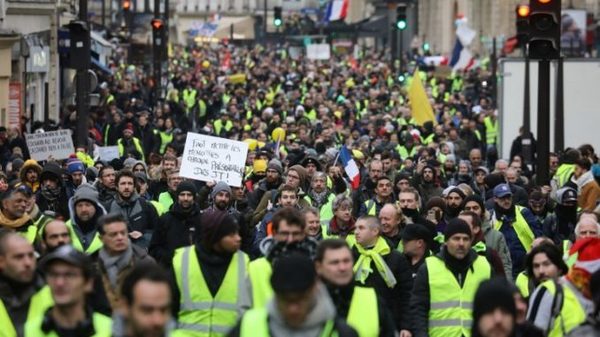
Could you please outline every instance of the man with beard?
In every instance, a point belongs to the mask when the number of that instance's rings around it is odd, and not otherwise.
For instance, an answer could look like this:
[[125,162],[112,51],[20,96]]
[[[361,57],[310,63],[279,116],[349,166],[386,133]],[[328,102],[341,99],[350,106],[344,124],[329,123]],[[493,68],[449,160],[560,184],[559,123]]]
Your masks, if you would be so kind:
[[386,203],[393,203],[394,201],[392,182],[387,176],[383,176],[378,178],[376,183],[375,196],[361,204],[359,214],[361,216],[367,215],[376,217]]
[[0,229],[5,229],[15,231],[27,239],[29,243],[33,244],[36,241],[37,235],[36,236],[37,228],[29,216],[26,212],[28,203],[31,197],[31,190],[26,186],[23,185],[15,189],[9,189],[0,195]]
[[471,248],[472,232],[468,225],[462,220],[458,218],[453,218],[445,229],[445,244],[439,254],[427,258],[425,263],[418,270],[410,300],[413,320],[413,336],[418,337],[466,336],[470,335],[470,328],[466,320],[471,320],[471,304],[479,284],[492,276],[492,268],[484,257],[477,255]]
[[50,253],[59,247],[63,245],[72,243],[70,234],[69,229],[66,225],[64,221],[60,220],[52,220],[45,225],[45,226],[41,228],[39,233],[42,245],[44,249],[45,254]]
[[37,203],[41,212],[48,211],[54,212],[55,216],[65,219],[69,216],[68,205],[68,198],[64,186],[63,177],[62,179],[63,169],[56,164],[50,162],[45,165],[40,176],[41,186],[41,193],[38,194]]
[[405,226],[404,221],[404,216],[400,207],[393,203],[389,203],[384,205],[379,213],[379,220],[381,224],[381,229],[382,235],[388,242],[392,248],[400,250],[401,249],[402,235]]
[[506,184],[499,184],[493,190],[494,209],[491,212],[491,223],[494,229],[499,230],[504,236],[510,251],[511,259],[513,266],[512,274],[514,279],[523,269],[523,262],[527,251],[531,249],[533,240],[543,234],[541,226],[529,209],[514,204],[512,199],[513,195],[510,187]]
[[115,180],[116,174],[114,169],[111,165],[107,165],[102,167],[99,171],[98,176],[99,178],[94,185],[98,193],[98,200],[102,205],[106,207],[114,198],[116,194],[116,189]]
[[162,265],[167,266],[172,262],[172,253],[178,248],[194,244],[197,240],[199,234],[201,222],[201,213],[200,208],[196,202],[196,188],[192,182],[188,181],[184,181],[177,186],[177,202],[173,204],[170,210],[161,217],[156,229],[153,233],[149,249],[150,254]]
[[24,336],[24,323],[41,315],[53,304],[49,289],[44,286],[44,281],[36,272],[36,259],[33,247],[25,238],[11,231],[0,230],[0,311],[5,312],[0,317],[0,324],[3,336]]
[[70,233],[73,246],[77,249],[87,254],[91,254],[97,251],[103,246],[97,230],[97,222],[98,218],[107,212],[98,200],[98,193],[90,184],[83,184],[75,191],[75,195],[69,200],[70,218],[66,223]]
[[140,197],[135,190],[135,175],[129,170],[121,170],[117,176],[116,180],[117,190],[117,196],[109,205],[107,209],[109,213],[119,213],[124,216],[128,224],[129,236],[133,243],[138,245],[143,248],[147,248],[150,242],[151,236],[154,229],[159,220],[156,210],[149,202]]
[[515,284],[520,290],[522,295],[526,298],[533,292],[538,285],[548,280],[557,279],[568,272],[568,267],[563,260],[559,248],[550,242],[546,241],[542,241],[529,252],[525,260],[525,270],[517,276]]
[[456,187],[451,187],[445,197],[446,204],[446,208],[444,214],[445,222],[448,223],[452,219],[458,216],[462,210],[463,202],[466,197],[464,193],[460,188]]
[[375,189],[377,186],[377,182],[379,178],[383,176],[383,165],[381,161],[377,160],[372,160],[369,165],[368,178],[364,180],[364,184],[361,178],[361,186],[354,192],[353,197],[353,205],[356,205],[353,212],[353,216],[357,217],[361,208],[364,203],[372,198],[375,194]]
[[359,333],[359,337],[390,337],[395,336],[395,325],[389,312],[385,306],[384,301],[372,288],[356,286],[353,279],[353,258],[352,253],[346,242],[340,239],[327,239],[319,244],[316,254],[315,261],[317,273],[325,285],[336,307],[337,316],[344,320]]
[[433,197],[441,196],[443,189],[439,185],[437,181],[436,175],[436,171],[434,167],[430,165],[426,165],[419,171],[420,166],[422,166],[420,161],[415,175],[415,182],[420,194],[424,199],[424,200],[428,200]]
[[472,233],[472,244],[471,242],[472,249],[480,255],[485,257],[494,270],[495,275],[506,277],[506,274],[503,267],[503,263],[497,251],[487,246],[485,242],[483,232],[481,228],[481,218],[476,213],[469,211],[462,211],[458,217],[467,223],[471,229]]
[[333,217],[332,205],[336,195],[327,188],[327,175],[322,172],[316,172],[312,175],[311,182],[311,188],[304,199],[308,202],[310,206],[314,207],[320,210],[320,217],[321,221],[330,221]]
[[266,173],[266,177],[262,179],[256,184],[254,186],[254,191],[248,195],[249,204],[252,209],[256,209],[264,194],[268,191],[276,190],[282,182],[283,168],[280,161],[276,159],[273,159],[268,162]]
[[[136,266],[123,280],[121,291],[123,308],[122,315],[116,315],[114,318],[115,322],[113,332],[113,337],[165,337],[169,336],[168,326],[172,323],[172,317],[171,313],[172,303],[172,294],[171,281],[168,273],[158,266],[152,265],[148,266]],[[115,324],[120,321],[124,324]],[[123,331],[118,331],[120,326]]]

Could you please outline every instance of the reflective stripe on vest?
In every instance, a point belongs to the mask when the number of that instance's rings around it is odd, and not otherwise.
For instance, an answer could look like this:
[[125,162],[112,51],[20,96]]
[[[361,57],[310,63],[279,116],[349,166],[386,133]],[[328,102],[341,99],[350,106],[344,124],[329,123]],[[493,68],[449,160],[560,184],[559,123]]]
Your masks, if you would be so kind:
[[[519,240],[527,253],[530,251],[532,243],[535,237],[534,234],[522,214],[523,206],[515,206],[515,210],[516,218],[512,224],[515,231]],[[501,220],[497,220],[495,224],[494,228],[499,231],[503,224]]]
[[497,139],[498,125],[498,120],[492,121],[491,118],[488,116],[484,118],[484,123],[486,130],[486,142],[489,146],[491,144],[496,144]]
[[253,308],[260,308],[264,307],[274,294],[270,282],[270,277],[272,273],[272,267],[269,261],[264,257],[252,261],[249,265],[248,272],[252,287]]
[[357,331],[359,337],[375,337],[379,336],[379,318],[377,296],[374,289],[365,287],[355,286],[351,301],[347,318],[347,323]]
[[[577,297],[568,285],[562,285],[563,295],[563,304],[558,317],[555,318],[553,326],[549,332],[548,337],[562,337],[567,335],[572,330],[586,320],[586,314]],[[552,296],[556,295],[556,285],[554,280],[549,280],[542,283],[541,286],[545,287]]]
[[191,336],[221,336],[227,333],[236,323],[242,312],[242,303],[249,303],[245,280],[247,259],[245,254],[239,251],[232,257],[222,283],[214,299],[207,285],[198,262],[198,258],[194,246],[189,246],[176,250],[173,260],[173,266],[178,287],[181,293],[181,301],[177,329],[188,330]]
[[[88,336],[93,337],[108,337],[112,336],[112,319],[106,316],[99,313],[94,312],[92,318],[93,325],[93,329],[94,333]],[[41,315],[36,318],[32,320],[27,322],[25,326],[25,337],[59,337],[56,331],[52,328],[49,332],[45,332],[42,328],[45,316]]]
[[[50,289],[48,286],[44,286],[31,297],[26,322],[27,322],[36,317],[41,317],[47,309],[53,305],[53,301]],[[5,337],[17,337],[16,329],[1,299],[0,301],[0,327],[1,329],[0,336]]]
[[[145,162],[145,157],[144,152],[139,139],[136,137],[132,137],[132,140],[135,148],[139,153],[141,157],[140,160]],[[117,142],[117,144],[119,152],[119,156],[123,156],[124,154],[125,149],[123,143],[123,138],[119,138]]]
[[484,257],[477,256],[472,266],[468,271],[462,287],[458,283],[453,273],[445,266],[445,262],[437,256],[426,257],[430,293],[429,332],[429,337],[463,336],[471,337],[472,313],[472,305],[475,293],[480,283],[485,280],[491,278],[491,267]]
[[[242,319],[240,329],[240,337],[270,337],[268,322],[268,313],[266,308],[258,308],[247,311]],[[320,337],[338,337],[339,335],[334,327],[335,325],[333,320],[327,320],[321,331]]]

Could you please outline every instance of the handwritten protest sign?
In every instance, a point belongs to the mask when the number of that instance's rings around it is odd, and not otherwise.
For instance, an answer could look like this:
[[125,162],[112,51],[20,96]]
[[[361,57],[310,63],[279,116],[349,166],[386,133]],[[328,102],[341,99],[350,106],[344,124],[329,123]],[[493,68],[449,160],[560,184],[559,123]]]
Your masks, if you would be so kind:
[[108,146],[104,147],[98,147],[99,158],[102,160],[106,161],[110,161],[116,158],[119,158],[119,151],[118,146]]
[[37,161],[42,161],[47,160],[50,156],[54,159],[59,160],[69,158],[69,156],[75,152],[71,136],[71,130],[59,130],[55,131],[29,134],[26,135],[26,142],[31,158]]
[[188,133],[182,159],[180,175],[187,178],[204,181],[223,181],[232,186],[241,186],[243,177],[245,173],[245,165],[248,149],[247,143],[193,133]]

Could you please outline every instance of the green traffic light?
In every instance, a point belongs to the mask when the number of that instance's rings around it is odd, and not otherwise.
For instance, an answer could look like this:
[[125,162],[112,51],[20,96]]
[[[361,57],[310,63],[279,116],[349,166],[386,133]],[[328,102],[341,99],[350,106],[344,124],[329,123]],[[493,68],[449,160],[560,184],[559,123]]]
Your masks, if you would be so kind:
[[406,29],[407,25],[407,22],[403,20],[399,20],[396,25],[399,30],[403,30]]
[[398,82],[403,83],[405,80],[406,79],[404,75],[402,74],[398,76]]
[[429,43],[424,43],[423,48],[424,51],[429,51],[430,49],[430,47]]
[[274,20],[274,25],[278,27],[282,25],[282,20],[277,18],[275,19]]

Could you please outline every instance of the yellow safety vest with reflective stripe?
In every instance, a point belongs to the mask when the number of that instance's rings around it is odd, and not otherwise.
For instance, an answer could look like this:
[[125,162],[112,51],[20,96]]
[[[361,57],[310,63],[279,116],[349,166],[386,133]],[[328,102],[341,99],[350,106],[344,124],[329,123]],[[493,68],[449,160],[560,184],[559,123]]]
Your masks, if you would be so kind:
[[28,242],[32,244],[36,241],[37,237],[38,228],[34,225],[32,224],[27,227],[27,231],[20,232],[16,232],[18,233],[23,237],[27,239]]
[[[36,317],[41,317],[49,307],[53,306],[53,301],[50,289],[48,286],[44,286],[31,297],[26,322],[28,322]],[[0,336],[5,337],[17,337],[16,329],[2,300],[0,300]]]
[[396,148],[396,150],[400,156],[402,160],[405,160],[406,158],[413,157],[416,155],[417,151],[417,147],[415,146],[409,151],[406,147],[401,145],[397,145]]
[[231,130],[233,128],[233,124],[231,120],[227,120],[226,124],[224,126],[221,119],[217,119],[213,124],[215,132],[215,134],[220,135],[221,131],[224,127],[225,131],[227,131]]
[[[271,337],[268,324],[269,319],[267,309],[262,307],[260,308],[252,309],[245,313],[242,319],[240,329],[240,337]],[[328,320],[321,330],[320,337],[339,337],[338,333],[335,329],[335,324],[333,320]]]
[[160,131],[159,134],[161,143],[159,151],[161,155],[164,154],[167,145],[173,141],[173,134],[165,131]]
[[[333,202],[335,199],[335,195],[331,192],[328,197],[327,202],[321,206],[319,210],[320,212],[320,221],[322,222],[329,223],[329,222],[333,217]],[[304,200],[312,206],[312,200],[307,194],[304,198]]]
[[98,251],[102,248],[103,244],[101,240],[98,232],[96,232],[92,241],[88,247],[84,249],[80,239],[76,233],[73,228],[72,220],[68,220],[65,224],[66,225],[71,239],[71,243],[74,248],[79,251],[90,255]]
[[270,263],[266,258],[262,257],[250,262],[248,269],[248,272],[252,287],[253,308],[263,308],[273,296],[273,291],[270,283],[270,279],[272,272],[272,267]]
[[[529,252],[531,248],[532,243],[535,238],[534,234],[522,214],[523,207],[518,205],[514,207],[516,216],[515,221],[511,224],[514,229],[520,242],[526,251]],[[497,220],[493,228],[499,231],[503,224],[501,220]]]
[[488,145],[497,143],[498,122],[497,120],[493,121],[492,120],[489,116],[488,116],[484,118],[484,123],[486,130],[486,142]]
[[[132,140],[135,148],[139,153],[141,157],[140,160],[145,162],[145,156],[143,148],[140,141],[137,137],[132,137]],[[119,152],[119,156],[123,156],[124,155],[124,151],[123,138],[119,138],[117,142],[117,144]]]
[[379,318],[377,298],[376,292],[373,288],[367,287],[355,286],[351,301],[347,318],[346,317],[347,324],[354,328],[357,332],[359,337],[375,337],[379,336]]
[[166,211],[161,203],[155,200],[150,200],[150,202],[155,209],[159,217],[165,213],[166,213]]
[[[422,143],[422,144],[427,145],[433,142],[435,134],[433,132],[426,137],[425,138],[421,137]],[[414,147],[413,148],[414,150]]]
[[218,336],[225,336],[235,325],[242,313],[242,307],[244,303],[250,303],[246,289],[247,265],[250,259],[240,250],[232,257],[222,283],[215,296],[213,297],[205,280],[199,264],[195,246],[187,246],[176,250],[173,259],[173,264],[177,285],[180,292],[180,309],[178,315],[177,330],[183,330],[187,336],[209,337]]
[[[569,286],[562,285],[563,295],[563,303],[559,315],[555,318],[554,323],[551,329],[548,333],[547,337],[562,337],[567,335],[572,330],[586,320],[586,313],[578,300],[576,295]],[[556,293],[556,285],[554,280],[549,280],[542,283],[541,286],[545,287],[550,294],[554,296]]]
[[[99,313],[94,312],[92,318],[94,334],[91,335],[91,337],[112,337],[112,319]],[[27,322],[25,326],[25,337],[59,337],[55,330],[51,330],[51,331],[47,333],[43,331],[42,327],[44,319],[43,315],[32,320]]]
[[453,273],[445,266],[445,262],[437,256],[427,257],[426,260],[429,282],[430,294],[430,309],[428,317],[428,329],[430,337],[458,337],[462,336],[471,337],[472,315],[472,306],[476,290],[481,282],[491,277],[491,267],[487,261],[486,258],[478,255],[471,268],[469,268],[462,287],[458,283]]
[[558,168],[554,176],[554,180],[556,181],[558,189],[563,188],[565,184],[569,182],[573,173],[575,169],[575,165],[573,164],[563,164],[558,167]]
[[364,202],[367,212],[367,215],[372,216],[377,216],[376,205],[375,201],[372,200],[374,199],[370,199]]
[[522,296],[525,298],[529,297],[530,293],[529,286],[529,278],[525,273],[524,271],[517,275],[515,282],[516,287],[518,288]]
[[159,196],[158,201],[162,206],[164,210],[169,210],[174,201],[170,193],[168,191],[166,192],[162,192]]
[[197,90],[195,89],[191,89],[191,90],[187,88],[183,90],[183,99],[185,103],[187,109],[191,109],[194,106],[196,102]]

